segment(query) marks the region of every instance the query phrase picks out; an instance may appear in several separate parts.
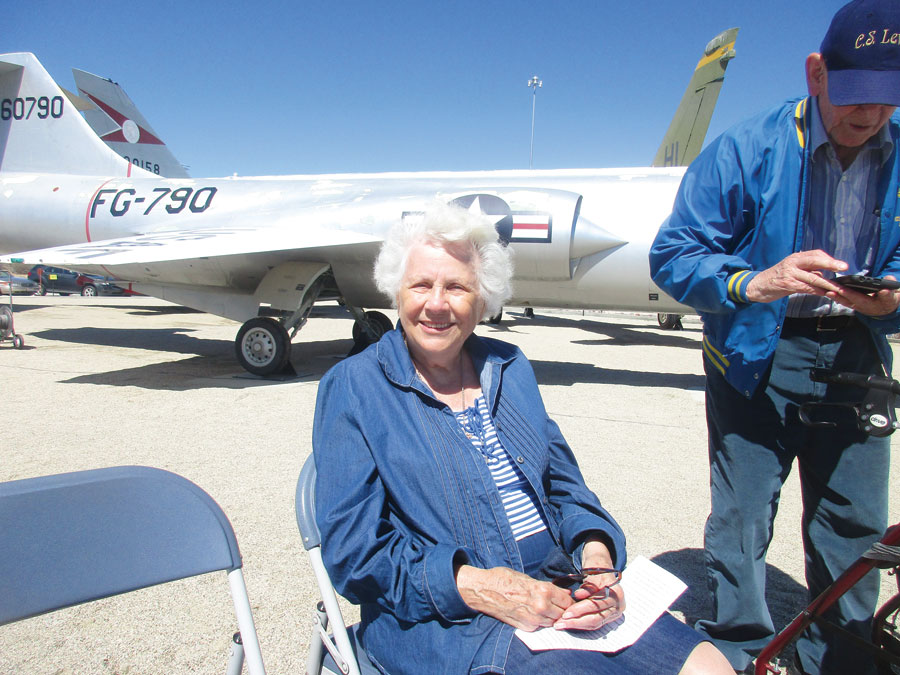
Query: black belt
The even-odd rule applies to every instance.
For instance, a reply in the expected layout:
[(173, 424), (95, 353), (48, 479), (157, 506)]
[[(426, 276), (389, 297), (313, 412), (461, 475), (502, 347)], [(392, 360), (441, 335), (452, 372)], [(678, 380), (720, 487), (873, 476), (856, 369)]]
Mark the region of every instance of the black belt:
[(856, 325), (857, 321), (855, 315), (849, 314), (842, 314), (840, 315), (826, 315), (815, 317), (805, 317), (801, 318), (785, 317), (784, 322), (784, 327), (797, 331), (839, 331), (848, 329)]

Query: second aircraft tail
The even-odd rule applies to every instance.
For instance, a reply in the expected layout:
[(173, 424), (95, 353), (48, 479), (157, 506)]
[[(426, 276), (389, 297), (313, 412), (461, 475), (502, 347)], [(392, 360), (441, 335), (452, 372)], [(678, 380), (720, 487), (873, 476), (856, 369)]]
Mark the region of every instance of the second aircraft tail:
[(690, 81), (668, 130), (656, 154), (652, 166), (688, 166), (700, 152), (723, 81), (727, 65), (735, 55), (734, 46), (739, 29), (733, 28), (722, 32), (708, 43)]
[(111, 176), (129, 176), (142, 170), (133, 166), (106, 146), (91, 129), (76, 108), (33, 54), (23, 52), (0, 55), (0, 172), (32, 172)]

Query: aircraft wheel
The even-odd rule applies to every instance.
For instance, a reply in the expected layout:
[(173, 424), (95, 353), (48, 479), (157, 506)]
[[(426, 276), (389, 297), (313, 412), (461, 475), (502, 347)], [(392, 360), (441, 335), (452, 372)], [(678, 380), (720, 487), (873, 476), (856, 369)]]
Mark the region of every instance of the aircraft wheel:
[(667, 330), (681, 330), (683, 327), (681, 323), (681, 315), (665, 313), (658, 313), (657, 316), (658, 322), (660, 327)]
[[(365, 313), (365, 321), (375, 334), (378, 340), (387, 332), (393, 329), (393, 325), (390, 319), (384, 314), (378, 311), (370, 310)], [(352, 336), (355, 343), (359, 344), (364, 342), (367, 346), (369, 342), (364, 326), (361, 321), (355, 321), (353, 325)]]
[(22, 335), (16, 334), (13, 339), (13, 344), (14, 348), (19, 349), (24, 349), (24, 339)]
[(47, 291), (46, 287), (43, 283), (39, 283), (37, 288), (36, 295), (45, 296), (47, 295)]
[(8, 305), (0, 305), (0, 339), (6, 339), (12, 332), (13, 323), (12, 310)]
[[(873, 624), (872, 642), (894, 656), (900, 656), (900, 592), (887, 601), (874, 617)], [(878, 662), (878, 675), (895, 675), (900, 672), (900, 668), (884, 662)]]
[(93, 297), (97, 295), (97, 291), (95, 286), (88, 284), (82, 287), (81, 294), (82, 296)]
[(501, 308), (495, 315), (491, 316), (486, 319), (486, 323), (492, 325), (499, 325), (501, 322), (503, 314), (503, 309)]
[(261, 317), (249, 320), (243, 324), (238, 333), (235, 342), (236, 355), (241, 366), (252, 374), (263, 376), (280, 372), (289, 360), (291, 348), (290, 338), (287, 331), (281, 323), (269, 317)]

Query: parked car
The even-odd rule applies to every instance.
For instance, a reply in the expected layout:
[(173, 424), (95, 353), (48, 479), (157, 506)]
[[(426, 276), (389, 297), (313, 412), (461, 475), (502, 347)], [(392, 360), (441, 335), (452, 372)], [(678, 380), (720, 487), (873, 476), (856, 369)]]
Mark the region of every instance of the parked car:
[(49, 292), (54, 292), (63, 295), (68, 295), (77, 293), (85, 296), (108, 295), (122, 295), (127, 292), (121, 287), (116, 285), (106, 278), (95, 275), (90, 275), (61, 268), (42, 265), (36, 265), (29, 271), (28, 278), (39, 286), (35, 292), (40, 295), (45, 295)]
[(17, 295), (34, 295), (38, 289), (38, 284), (24, 277), (18, 276), (8, 276), (4, 273), (0, 273), (0, 296)]

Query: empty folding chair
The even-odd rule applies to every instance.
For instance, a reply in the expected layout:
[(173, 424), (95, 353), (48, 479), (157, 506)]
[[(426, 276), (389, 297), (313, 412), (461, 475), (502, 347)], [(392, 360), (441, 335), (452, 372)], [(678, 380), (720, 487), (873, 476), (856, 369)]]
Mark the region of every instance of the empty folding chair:
[[(295, 505), (296, 516), (304, 547), (308, 554), (322, 598), (315, 610), (313, 634), (310, 643), (310, 651), (307, 662), (307, 675), (317, 675), (322, 672), (336, 675), (377, 675), (381, 672), (371, 663), (356, 637), (359, 623), (347, 628), (338, 604), (338, 598), (322, 560), (320, 534), (315, 518), (315, 489), (316, 469), (313, 456), (309, 455), (301, 471), (296, 490)], [(332, 633), (328, 633), (329, 625)]]
[(227, 673), (240, 674), (245, 651), (250, 675), (264, 675), (265, 671), (241, 569), (241, 559), (235, 535), (226, 515), (208, 494), (185, 478), (163, 470), (148, 467), (126, 466), (83, 471), (0, 483), (0, 626), (48, 612), (170, 581), (216, 571), (227, 571), (240, 634), (235, 636)]

